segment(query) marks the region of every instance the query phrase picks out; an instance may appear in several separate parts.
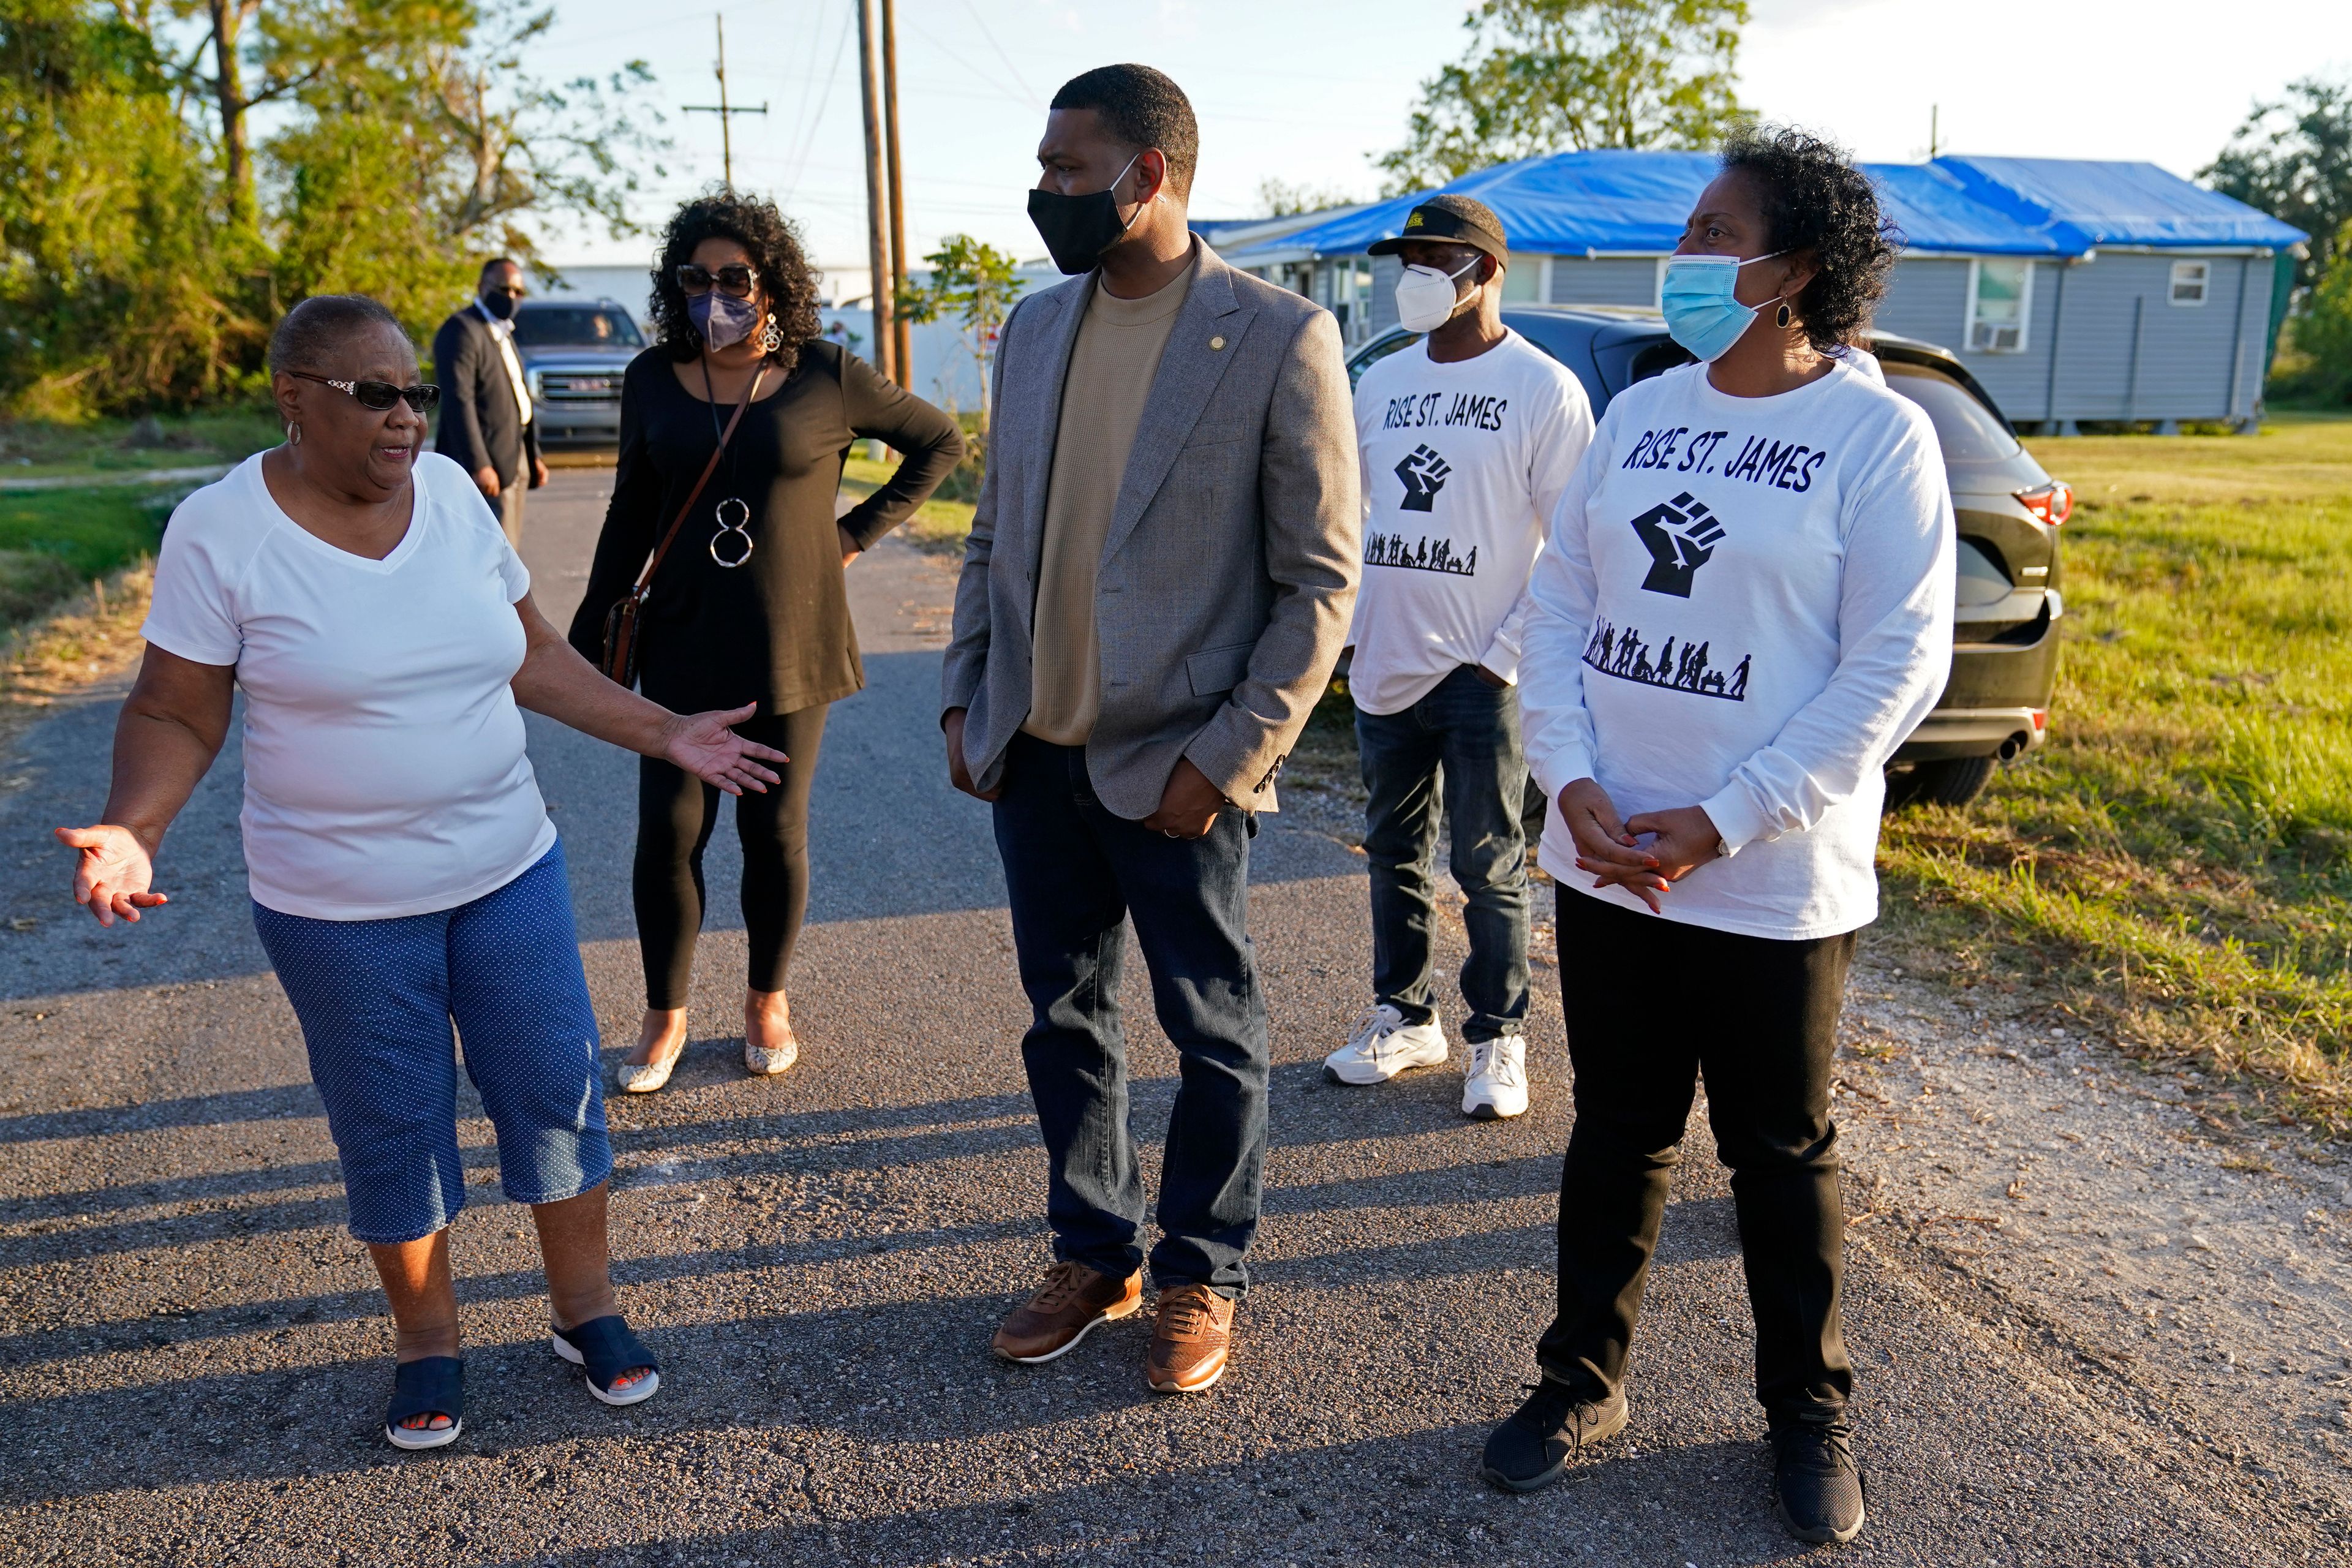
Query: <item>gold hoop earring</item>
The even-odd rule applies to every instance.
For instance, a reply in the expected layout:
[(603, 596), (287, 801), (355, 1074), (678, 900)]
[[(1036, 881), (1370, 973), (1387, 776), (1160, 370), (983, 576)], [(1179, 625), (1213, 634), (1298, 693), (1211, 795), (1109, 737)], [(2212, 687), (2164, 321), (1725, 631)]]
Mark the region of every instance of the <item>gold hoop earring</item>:
[(1777, 311), (1775, 320), (1777, 328), (1785, 330), (1791, 325), (1794, 318), (1790, 305), (1783, 300)]

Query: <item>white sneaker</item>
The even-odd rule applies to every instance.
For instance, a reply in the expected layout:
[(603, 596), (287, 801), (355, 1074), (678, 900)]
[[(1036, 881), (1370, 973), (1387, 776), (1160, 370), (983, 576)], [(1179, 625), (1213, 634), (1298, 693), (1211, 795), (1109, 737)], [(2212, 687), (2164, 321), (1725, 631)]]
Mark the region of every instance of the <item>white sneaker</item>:
[(1463, 1113), (1476, 1120), (1509, 1119), (1524, 1113), (1529, 1102), (1525, 1063), (1524, 1039), (1512, 1036), (1471, 1044), (1463, 1097)]
[(1407, 1025), (1399, 1008), (1383, 1004), (1370, 1008), (1351, 1031), (1347, 1044), (1326, 1058), (1324, 1065), (1325, 1078), (1336, 1083), (1362, 1086), (1382, 1083), (1410, 1068), (1440, 1065), (1446, 1061), (1450, 1050), (1435, 1011), (1427, 1024)]

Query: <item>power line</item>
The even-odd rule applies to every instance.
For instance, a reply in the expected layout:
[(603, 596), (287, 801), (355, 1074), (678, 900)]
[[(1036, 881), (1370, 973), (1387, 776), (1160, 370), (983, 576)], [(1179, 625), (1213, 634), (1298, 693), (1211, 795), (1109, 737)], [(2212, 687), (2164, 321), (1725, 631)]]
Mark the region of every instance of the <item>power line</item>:
[(1019, 87), (1032, 110), (1041, 114), (1046, 111), (1045, 104), (1021, 74), (1018, 68), (998, 42), (971, 0), (964, 0), (965, 7), (984, 37), (1003, 65), (1014, 84)]
[(807, 159), (814, 151), (815, 139), (835, 83), (837, 79), (851, 25), (857, 13), (852, 11), (845, 15), (837, 38), (835, 53), (812, 114), (803, 131), (796, 133), (793, 140), (794, 167), (785, 187), (786, 201), (791, 199), (807, 168)]

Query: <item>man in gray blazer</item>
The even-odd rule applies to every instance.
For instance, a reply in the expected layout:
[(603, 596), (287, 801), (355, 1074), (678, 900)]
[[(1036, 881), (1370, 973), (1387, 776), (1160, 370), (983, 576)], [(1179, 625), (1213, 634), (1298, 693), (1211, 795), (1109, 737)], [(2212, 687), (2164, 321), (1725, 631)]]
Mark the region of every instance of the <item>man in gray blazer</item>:
[(1140, 1306), (1144, 1198), (1132, 1135), (1118, 1000), (1126, 919), (1132, 914), (1161, 1025), (1182, 1056), (1181, 1082), (1167, 1136), (1151, 1272), (1160, 1296), (1146, 1377), (1163, 1393), (1204, 1389), (1223, 1373), (1260, 1205), (1268, 1058), (1265, 1003), (1245, 923), (1248, 846), (1289, 748), (1327, 684), (1348, 627), (1360, 563), (1360, 497), (1349, 391), (1333, 317), (1298, 296), (1229, 268), (1187, 231), (1185, 206), (1199, 143), (1190, 102), (1160, 71), (1129, 64), (1087, 71), (1054, 98), (1029, 210), (1068, 282), (1024, 300), (1006, 324), (997, 353), (990, 461), (959, 585), (941, 702), (950, 770), (955, 786), (993, 805), (1023, 983), (1034, 1012), (1023, 1053), (1047, 1151), (1055, 1263), (994, 1337), (997, 1353), (1023, 1363), (1053, 1360), (1095, 1326)]

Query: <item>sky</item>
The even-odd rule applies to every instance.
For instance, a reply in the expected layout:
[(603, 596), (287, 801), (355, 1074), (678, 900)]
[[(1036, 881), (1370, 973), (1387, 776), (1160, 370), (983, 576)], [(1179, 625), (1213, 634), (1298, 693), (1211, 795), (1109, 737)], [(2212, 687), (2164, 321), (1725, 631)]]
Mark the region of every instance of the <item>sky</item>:
[[(1045, 103), (1061, 81), (1093, 65), (1135, 59), (1163, 68), (1187, 89), (1201, 121), (1202, 149), (1191, 209), (1202, 218), (1258, 214), (1260, 182), (1272, 178), (1361, 200), (1380, 188), (1370, 157), (1398, 144), (1419, 83), (1463, 51), (1465, 0), (898, 0), (901, 134), (912, 254), (963, 231), (1024, 258), (1043, 252), (1023, 210)], [(1866, 161), (1908, 161), (1927, 155), (1933, 104), (1944, 152), (2148, 161), (2189, 176), (2226, 143), (2252, 104), (2305, 74), (2352, 75), (2352, 7), (2343, 0), (1755, 0), (1738, 62), (1741, 101), (1767, 118), (1832, 135)], [(678, 110), (715, 101), (713, 19), (724, 9), (730, 100), (769, 111), (734, 119), (736, 184), (772, 195), (804, 228), (814, 258), (839, 279), (865, 270), (865, 198), (855, 0), (767, 0), (715, 7), (692, 0), (650, 10), (639, 0), (554, 0), (558, 21), (529, 68), (557, 80), (643, 58), (656, 75), (644, 101), (667, 116), (666, 176), (646, 176), (636, 216), (655, 228), (677, 200), (720, 176), (717, 117)], [(640, 263), (650, 240), (554, 227), (542, 233), (542, 253), (559, 264)]]

